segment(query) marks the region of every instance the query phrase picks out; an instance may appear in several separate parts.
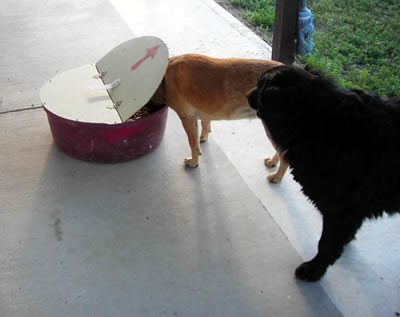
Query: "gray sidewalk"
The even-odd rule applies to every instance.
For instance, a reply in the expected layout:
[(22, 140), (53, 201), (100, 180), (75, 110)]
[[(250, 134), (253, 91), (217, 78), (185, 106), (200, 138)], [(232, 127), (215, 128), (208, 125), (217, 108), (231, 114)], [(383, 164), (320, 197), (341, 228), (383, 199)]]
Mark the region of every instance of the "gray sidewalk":
[[(315, 252), (320, 226), (318, 215), (307, 202), (289, 175), (276, 188), (267, 184), (262, 159), (272, 151), (257, 120), (214, 123), (211, 139), (202, 146), (203, 155), (199, 169), (186, 170), (181, 163), (189, 151), (186, 136), (176, 114), (170, 110), (165, 137), (160, 146), (149, 154), (130, 162), (118, 164), (91, 164), (73, 159), (60, 152), (53, 143), (44, 111), (40, 107), (38, 92), (44, 81), (61, 71), (95, 61), (121, 42), (135, 36), (152, 35), (161, 37), (169, 48), (171, 55), (194, 52), (220, 57), (270, 57), (270, 48), (211, 0), (142, 0), (128, 1), (108, 0), (34, 2), (3, 0), (0, 5), (0, 28), (8, 31), (0, 33), (0, 147), (0, 316), (341, 316), (393, 316), (399, 308), (398, 244), (387, 245), (396, 234), (400, 218), (386, 219), (378, 225), (367, 224), (369, 231), (360, 233), (360, 239), (368, 239), (369, 232), (382, 235), (382, 245), (353, 244), (344, 258), (321, 283), (309, 284), (296, 281), (292, 274), (296, 266)], [(380, 246), (390, 249), (392, 259), (372, 261), (385, 255)]]

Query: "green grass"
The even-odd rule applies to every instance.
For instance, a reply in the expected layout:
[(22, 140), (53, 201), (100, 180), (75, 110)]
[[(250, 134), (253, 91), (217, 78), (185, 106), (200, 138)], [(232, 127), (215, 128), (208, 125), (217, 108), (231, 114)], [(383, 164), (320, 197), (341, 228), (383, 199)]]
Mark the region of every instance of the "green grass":
[[(297, 62), (302, 64), (306, 63), (332, 77), (343, 87), (364, 89), (381, 95), (390, 96), (399, 95), (400, 81), (400, 0), (307, 0), (307, 6), (313, 11), (315, 30), (314, 36), (315, 56), (297, 57)], [(271, 45), (274, 19), (274, 10), (275, 0), (220, 0), (225, 4), (232, 6), (237, 16), (253, 26), (256, 30)]]
[(255, 30), (266, 42), (271, 43), (272, 41), (272, 33), (274, 21), (275, 5), (275, 0), (217, 0), (217, 2), (223, 5), (240, 19), (247, 24), (253, 27)]

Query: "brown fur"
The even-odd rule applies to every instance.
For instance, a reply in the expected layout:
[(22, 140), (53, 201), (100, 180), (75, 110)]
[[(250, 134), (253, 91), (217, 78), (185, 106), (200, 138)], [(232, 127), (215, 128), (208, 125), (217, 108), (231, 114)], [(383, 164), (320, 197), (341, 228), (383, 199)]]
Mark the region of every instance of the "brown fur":
[[(247, 95), (250, 90), (255, 87), (258, 79), (262, 73), (271, 68), (281, 65), (279, 62), (267, 60), (243, 59), (236, 58), (226, 59), (219, 59), (197, 54), (187, 54), (170, 58), (163, 82), (151, 100), (156, 103), (165, 103), (175, 110), (181, 120), (188, 137), (192, 155), (184, 160), (185, 166), (195, 167), (199, 164), (200, 142), (206, 141), (211, 130), (210, 120), (226, 120), (247, 118), (255, 116), (255, 112), (248, 106)], [(202, 131), (199, 138), (198, 125), (198, 120), (201, 120)]]

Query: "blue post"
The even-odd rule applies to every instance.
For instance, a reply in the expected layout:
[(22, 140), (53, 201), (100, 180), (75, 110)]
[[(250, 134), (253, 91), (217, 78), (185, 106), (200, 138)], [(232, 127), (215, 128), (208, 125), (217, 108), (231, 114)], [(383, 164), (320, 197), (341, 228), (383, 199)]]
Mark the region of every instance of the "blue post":
[(298, 43), (297, 48), (298, 54), (303, 55), (314, 54), (313, 48), (313, 44), (312, 39), (313, 41), (314, 26), (312, 22), (313, 20), (313, 15), (310, 10), (306, 6), (306, 0), (301, 0), (300, 11), (299, 9), (298, 26)]

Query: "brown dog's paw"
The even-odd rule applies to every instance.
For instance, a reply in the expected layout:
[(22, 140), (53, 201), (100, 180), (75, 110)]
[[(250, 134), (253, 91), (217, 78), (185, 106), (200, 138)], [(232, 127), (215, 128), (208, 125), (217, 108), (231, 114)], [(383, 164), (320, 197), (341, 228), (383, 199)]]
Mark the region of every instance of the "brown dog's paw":
[(198, 166), (199, 162), (194, 160), (190, 157), (184, 159), (184, 165), (188, 167), (194, 168)]
[(203, 143), (207, 141), (208, 139), (208, 135), (201, 135), (200, 138), (200, 143)]
[(276, 166), (276, 162), (273, 162), (275, 161), (271, 158), (268, 158), (264, 159), (264, 164), (268, 167), (274, 167)]
[(280, 183), (282, 179), (282, 175), (281, 177), (278, 173), (274, 173), (267, 176), (267, 178), (268, 182), (276, 184)]

